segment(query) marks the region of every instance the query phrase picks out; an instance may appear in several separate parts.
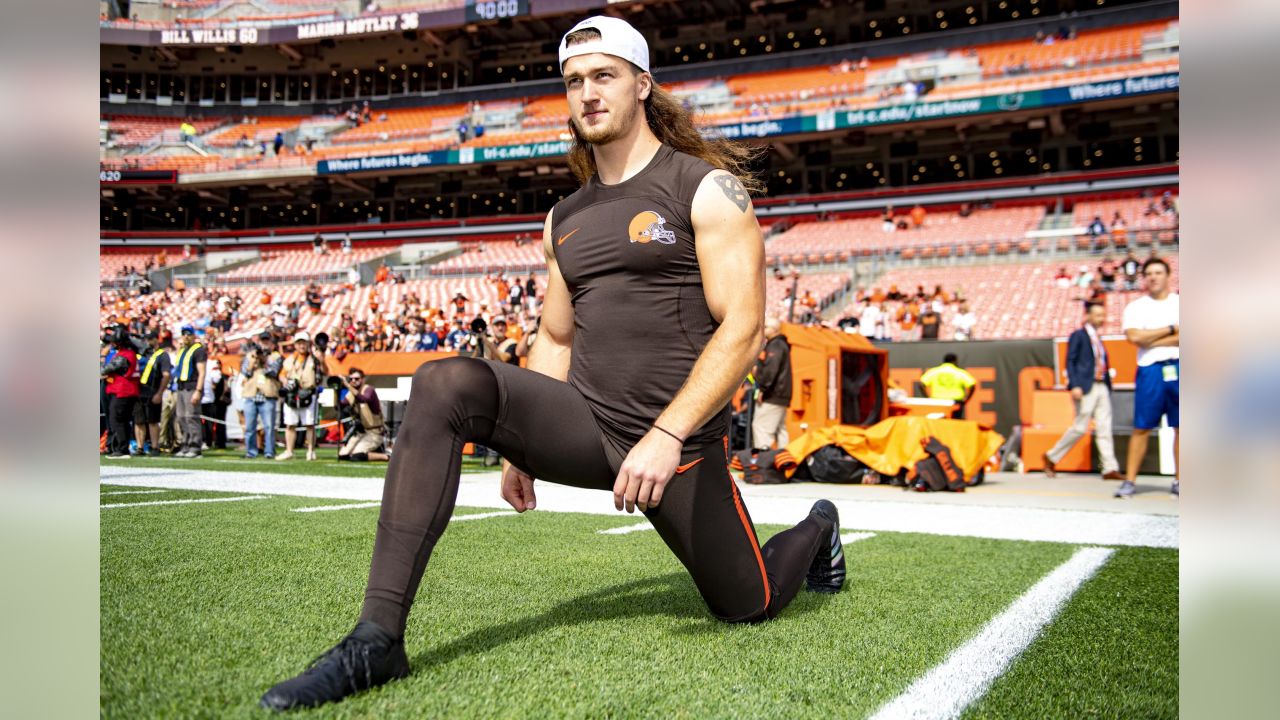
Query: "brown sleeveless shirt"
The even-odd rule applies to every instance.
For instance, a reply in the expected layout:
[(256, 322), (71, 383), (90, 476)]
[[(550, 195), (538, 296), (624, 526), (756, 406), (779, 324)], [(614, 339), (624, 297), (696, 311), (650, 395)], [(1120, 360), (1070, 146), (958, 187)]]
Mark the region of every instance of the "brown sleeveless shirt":
[[(553, 250), (573, 303), (575, 327), (568, 381), (583, 394), (604, 432), (629, 446), (638, 441), (677, 394), (718, 325), (707, 307), (695, 248), (691, 216), (692, 199), (701, 181), (715, 167), (664, 144), (643, 170), (623, 182), (606, 186), (594, 175), (582, 188), (556, 205), (552, 215)], [(720, 441), (728, 427), (728, 405), (686, 439), (689, 447)]]

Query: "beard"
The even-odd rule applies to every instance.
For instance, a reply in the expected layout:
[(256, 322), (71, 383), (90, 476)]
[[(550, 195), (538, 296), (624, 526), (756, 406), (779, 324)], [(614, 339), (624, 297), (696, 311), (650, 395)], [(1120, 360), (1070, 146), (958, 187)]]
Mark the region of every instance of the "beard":
[(608, 111), (609, 119), (606, 123), (588, 128), (584, 127), (575, 119), (570, 120), (573, 130), (581, 140), (592, 145), (605, 145), (627, 134), (637, 114), (636, 104), (632, 103), (616, 109), (612, 108)]

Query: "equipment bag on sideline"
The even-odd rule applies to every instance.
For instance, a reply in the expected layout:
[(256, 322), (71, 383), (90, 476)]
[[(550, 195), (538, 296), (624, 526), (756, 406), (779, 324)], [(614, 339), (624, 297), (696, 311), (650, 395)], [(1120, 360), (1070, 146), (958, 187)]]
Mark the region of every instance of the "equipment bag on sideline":
[(744, 472), (743, 481), (752, 484), (781, 484), (789, 482), (784, 472), (776, 468), (774, 463), (779, 451), (775, 450), (760, 451), (750, 450), (744, 450), (734, 454), (731, 466), (736, 469), (740, 468)]
[(832, 444), (820, 448), (805, 459), (805, 464), (813, 481), (824, 483), (855, 484), (861, 482), (868, 469), (866, 465), (851, 456), (840, 446)]
[(948, 447), (932, 436), (921, 442), (929, 457), (921, 460), (908, 472), (906, 480), (909, 487), (918, 492), (940, 491), (947, 490), (955, 492), (964, 492), (966, 485), (962, 470), (956, 464)]

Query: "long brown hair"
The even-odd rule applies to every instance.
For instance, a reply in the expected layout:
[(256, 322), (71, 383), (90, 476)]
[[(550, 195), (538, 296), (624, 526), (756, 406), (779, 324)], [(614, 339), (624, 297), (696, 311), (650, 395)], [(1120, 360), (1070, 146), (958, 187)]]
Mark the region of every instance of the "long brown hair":
[[(690, 112), (684, 108), (680, 101), (653, 81), (650, 93), (643, 103), (648, 126), (659, 141), (677, 150), (699, 158), (715, 167), (729, 172), (737, 178), (748, 193), (763, 194), (766, 186), (751, 172), (749, 164), (765, 152), (763, 148), (759, 148), (717, 137), (705, 138), (698, 129)], [(580, 183), (586, 183), (597, 171), (591, 144), (582, 138), (571, 117), (568, 123), (572, 137), (568, 154), (569, 167)], [(631, 64), (632, 71), (639, 75), (640, 69)]]

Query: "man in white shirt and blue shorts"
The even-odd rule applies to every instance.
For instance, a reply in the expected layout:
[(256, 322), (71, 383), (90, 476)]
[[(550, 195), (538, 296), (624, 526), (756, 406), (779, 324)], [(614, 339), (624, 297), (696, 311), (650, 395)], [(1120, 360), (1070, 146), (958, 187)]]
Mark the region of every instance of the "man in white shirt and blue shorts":
[[(1142, 272), (1147, 294), (1131, 303), (1124, 309), (1122, 326), (1128, 340), (1137, 346), (1137, 368), (1134, 398), (1134, 427), (1128, 450), (1127, 476), (1115, 494), (1116, 498), (1129, 498), (1136, 493), (1135, 480), (1146, 452), (1151, 431), (1159, 426), (1162, 417), (1167, 418), (1168, 425), (1175, 430), (1174, 453), (1176, 466), (1178, 461), (1179, 393), (1179, 294), (1169, 292), (1170, 267), (1163, 259), (1152, 257), (1142, 264)], [(1177, 474), (1169, 492), (1176, 497), (1180, 494), (1179, 478)]]

